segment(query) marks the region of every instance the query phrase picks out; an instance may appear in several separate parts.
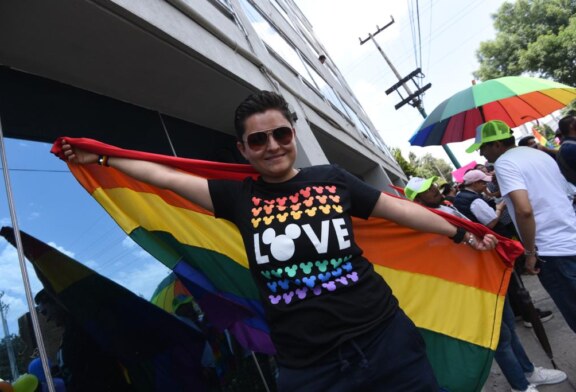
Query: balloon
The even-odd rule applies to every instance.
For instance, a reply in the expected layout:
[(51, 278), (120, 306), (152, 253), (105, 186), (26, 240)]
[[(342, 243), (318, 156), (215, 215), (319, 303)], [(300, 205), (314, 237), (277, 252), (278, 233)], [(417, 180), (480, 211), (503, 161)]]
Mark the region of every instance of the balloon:
[(7, 382), (1, 381), (0, 382), (0, 392), (14, 392), (14, 390), (11, 384)]
[[(39, 382), (45, 382), (46, 378), (43, 367), (42, 368), (42, 363), (40, 358), (35, 358), (29, 363), (28, 368), (28, 373), (33, 375), (37, 377)], [(50, 367), (51, 366), (50, 361), (48, 367)]]
[(22, 374), (12, 385), (14, 392), (34, 392), (38, 386), (39, 382), (37, 377), (31, 374)]

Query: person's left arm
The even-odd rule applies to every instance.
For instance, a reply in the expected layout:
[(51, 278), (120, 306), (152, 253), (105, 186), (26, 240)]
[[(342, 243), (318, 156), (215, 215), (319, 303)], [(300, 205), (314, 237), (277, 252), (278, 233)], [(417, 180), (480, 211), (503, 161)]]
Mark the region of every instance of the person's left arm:
[[(417, 204), (406, 200), (392, 197), (385, 194), (381, 193), (370, 216), (387, 219), (415, 230), (443, 235), (450, 237), (456, 236), (457, 227), (453, 225), (440, 216)], [(485, 235), (481, 240), (477, 239), (472, 233), (466, 231), (464, 241), (477, 250), (486, 250), (493, 249), (497, 243), (496, 237), (490, 234)]]

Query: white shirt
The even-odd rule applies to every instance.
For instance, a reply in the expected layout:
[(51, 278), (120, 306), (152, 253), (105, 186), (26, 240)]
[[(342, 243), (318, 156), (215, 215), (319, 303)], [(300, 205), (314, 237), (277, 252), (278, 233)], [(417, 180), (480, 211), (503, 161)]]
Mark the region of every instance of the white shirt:
[(470, 220), (465, 215), (461, 213), (454, 207), (441, 204), (437, 209), (450, 214), (466, 220)]
[[(486, 226), (495, 219), (497, 218), (495, 210), (487, 203), (482, 198), (478, 198), (472, 202), (470, 206), (470, 210), (472, 213), (480, 223)], [(472, 192), (477, 193), (471, 189), (467, 188), (467, 190)]]
[(561, 256), (576, 255), (576, 215), (568, 197), (569, 191), (568, 183), (560, 171), (556, 162), (547, 154), (534, 148), (524, 147), (516, 147), (507, 151), (495, 161), (495, 170), (501, 192), (516, 228), (520, 234), (516, 219), (514, 207), (508, 193), (518, 190), (526, 190), (533, 210), (536, 227), (535, 241), (539, 253), (545, 256)]

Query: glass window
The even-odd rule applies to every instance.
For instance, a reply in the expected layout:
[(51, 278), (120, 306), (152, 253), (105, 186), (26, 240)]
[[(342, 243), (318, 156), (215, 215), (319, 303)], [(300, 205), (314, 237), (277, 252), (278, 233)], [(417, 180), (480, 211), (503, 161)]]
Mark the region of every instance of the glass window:
[(346, 111), (344, 107), (342, 102), (332, 88), (326, 81), (323, 77), (319, 75), (311, 65), (306, 62), (304, 62), (305, 65), (313, 80), (315, 84), (318, 89), (326, 99), (336, 107), (342, 114), (346, 115)]
[(241, 0), (240, 2), (258, 35), (269, 47), (299, 74), (305, 77), (308, 75), (307, 71), (298, 53), (284, 38), (263, 16), (260, 12), (245, 0)]
[(295, 26), (290, 18), (286, 12), (278, 2), (277, 0), (271, 0), (272, 5), (277, 9), (277, 10), (290, 25), (295, 30), (296, 30), (296, 26)]
[(312, 53), (315, 57), (315, 59), (318, 59), (320, 55), (319, 53), (312, 44), (308, 38), (305, 34), (300, 34), (301, 37), (303, 37), (303, 39), (306, 44)]
[(367, 138), (369, 138), (369, 132), (366, 130), (358, 116), (357, 116), (355, 112), (347, 103), (343, 101), (343, 105), (344, 105), (349, 116), (352, 120), (357, 129)]
[[(233, 17), (233, 9), (231, 5), (228, 0), (209, 0), (213, 5), (226, 15), (231, 18)], [(190, 7), (194, 7), (193, 1), (187, 0), (185, 1)]]

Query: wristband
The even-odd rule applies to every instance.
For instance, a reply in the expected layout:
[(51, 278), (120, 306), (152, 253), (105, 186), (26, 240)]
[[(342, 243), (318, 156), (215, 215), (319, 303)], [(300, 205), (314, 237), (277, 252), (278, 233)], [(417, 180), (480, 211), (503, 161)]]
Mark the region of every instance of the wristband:
[(453, 240), (453, 242), (458, 244), (462, 242), (464, 239), (466, 232), (466, 230), (462, 228), (457, 226), (456, 229), (457, 230), (455, 235), (449, 238)]
[(525, 257), (526, 256), (537, 256), (537, 250), (530, 251), (526, 250), (524, 252)]

